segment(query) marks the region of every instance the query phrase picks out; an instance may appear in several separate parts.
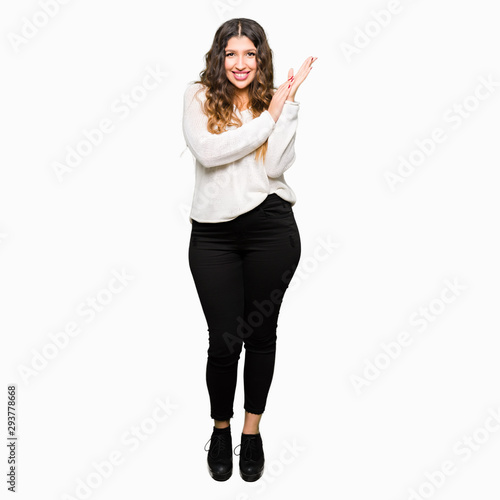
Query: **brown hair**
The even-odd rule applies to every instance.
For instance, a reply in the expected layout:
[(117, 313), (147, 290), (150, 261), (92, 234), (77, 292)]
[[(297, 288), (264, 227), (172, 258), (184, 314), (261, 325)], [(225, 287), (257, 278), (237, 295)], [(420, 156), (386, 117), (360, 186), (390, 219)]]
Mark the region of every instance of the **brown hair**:
[[(205, 55), (206, 68), (199, 75), (201, 79), (193, 83), (205, 85), (206, 100), (204, 104), (204, 111), (208, 118), (207, 130), (215, 134), (221, 134), (228, 126), (233, 125), (240, 127), (242, 123), (238, 116), (234, 114), (234, 103), (235, 89), (233, 84), (227, 78), (225, 68), (225, 49), (230, 38), (235, 37), (247, 37), (253, 42), (256, 49), (257, 68), (255, 77), (248, 86), (249, 103), (253, 117), (257, 117), (269, 107), (275, 89), (273, 83), (273, 55), (268, 43), (266, 35), (262, 27), (255, 20), (244, 18), (234, 18), (223, 23), (216, 31), (211, 48)], [(255, 159), (265, 160), (268, 143), (267, 139), (256, 151)]]

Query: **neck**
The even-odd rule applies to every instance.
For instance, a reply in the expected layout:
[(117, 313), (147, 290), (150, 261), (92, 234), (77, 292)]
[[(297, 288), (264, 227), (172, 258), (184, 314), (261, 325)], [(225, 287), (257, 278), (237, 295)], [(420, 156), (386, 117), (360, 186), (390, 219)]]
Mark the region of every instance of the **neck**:
[(235, 103), (238, 108), (246, 107), (249, 101), (248, 90), (246, 89), (236, 89), (235, 96)]

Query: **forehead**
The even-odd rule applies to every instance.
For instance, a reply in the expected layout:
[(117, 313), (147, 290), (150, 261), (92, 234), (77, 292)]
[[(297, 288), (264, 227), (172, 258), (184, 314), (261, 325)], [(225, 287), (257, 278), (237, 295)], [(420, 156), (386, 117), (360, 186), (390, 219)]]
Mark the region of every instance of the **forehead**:
[(254, 49), (255, 51), (255, 47), (252, 41), (248, 37), (244, 36), (239, 38), (237, 37), (233, 37), (229, 39), (226, 46), (226, 50), (232, 50), (234, 51)]

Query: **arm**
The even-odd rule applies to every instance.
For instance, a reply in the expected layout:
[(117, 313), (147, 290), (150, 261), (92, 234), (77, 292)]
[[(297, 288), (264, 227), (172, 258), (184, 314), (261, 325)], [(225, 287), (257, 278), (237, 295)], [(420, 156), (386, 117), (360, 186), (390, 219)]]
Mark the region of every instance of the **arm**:
[(184, 96), (183, 131), (186, 143), (192, 153), (201, 164), (207, 168), (227, 164), (242, 158), (258, 148), (266, 141), (276, 125), (270, 113), (266, 110), (258, 117), (244, 124), (240, 127), (217, 134), (210, 133), (207, 129), (208, 117), (203, 113), (202, 103), (207, 99), (203, 91), (194, 96), (201, 84), (193, 84), (186, 89)]
[(288, 75), (292, 82), (289, 86), (289, 92), (281, 113), (277, 121), (276, 127), (268, 140), (268, 150), (266, 154), (266, 171), (269, 178), (279, 178), (292, 165), (295, 159), (295, 154), (294, 149), (299, 103), (295, 101), (295, 96), (298, 89), (306, 78), (312, 68), (312, 64), (318, 57), (308, 57), (304, 62), (294, 78), (293, 68), (290, 68)]
[(295, 159), (295, 148), (294, 150), (296, 132), (298, 121), (299, 102), (286, 100), (283, 110), (276, 124), (276, 126), (268, 139), (268, 147), (265, 160), (265, 167), (268, 177), (273, 178), (279, 178), (292, 165)]

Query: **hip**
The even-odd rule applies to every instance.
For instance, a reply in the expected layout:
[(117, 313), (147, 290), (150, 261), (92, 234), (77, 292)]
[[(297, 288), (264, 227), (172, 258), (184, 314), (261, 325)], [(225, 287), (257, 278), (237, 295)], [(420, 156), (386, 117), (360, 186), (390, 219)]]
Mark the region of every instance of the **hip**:
[(221, 243), (225, 242), (264, 241), (270, 242), (291, 237), (299, 244), (299, 229), (297, 225), (291, 203), (276, 194), (276, 192), (268, 195), (264, 201), (251, 210), (242, 214), (231, 220), (223, 222), (199, 222), (193, 219), (192, 223), (191, 238), (195, 237), (197, 242), (204, 239), (215, 240)]

